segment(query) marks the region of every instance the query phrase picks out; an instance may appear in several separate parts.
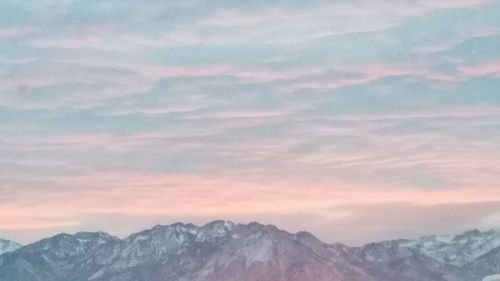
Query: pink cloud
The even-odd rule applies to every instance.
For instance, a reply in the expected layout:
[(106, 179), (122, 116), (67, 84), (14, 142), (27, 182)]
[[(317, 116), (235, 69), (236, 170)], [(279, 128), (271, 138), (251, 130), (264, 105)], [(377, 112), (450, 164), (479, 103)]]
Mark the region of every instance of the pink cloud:
[(99, 214), (104, 217), (108, 214), (121, 214), (127, 216), (156, 216), (163, 215), (196, 217), (200, 214), (207, 216), (248, 215), (269, 212), (285, 212), (290, 213), (313, 209), (352, 204), (369, 204), (395, 202), (408, 202), (427, 205), (447, 203), (464, 203), (494, 201), (500, 196), (500, 190), (493, 186), (433, 191), (427, 191), (380, 188), (376, 190), (361, 186), (347, 186), (341, 183), (331, 183), (327, 186), (319, 184), (307, 187), (278, 181), (271, 181), (263, 185), (258, 183), (220, 177), (181, 175), (174, 176), (131, 172), (98, 172), (75, 176), (68, 176), (67, 179), (58, 178), (64, 182), (72, 182), (71, 188), (55, 193), (45, 191), (42, 193), (31, 190), (15, 199), (0, 203), (0, 212), (5, 215), (0, 222), (0, 229), (26, 228), (31, 224), (35, 227), (51, 227), (47, 220), (54, 219), (54, 226), (72, 223), (82, 214)]
[(491, 0), (426, 0), (422, 1), (424, 5), (426, 5), (437, 8), (464, 8), (477, 7), (485, 5), (492, 2)]
[(226, 119), (227, 118), (231, 119), (235, 118), (239, 119), (254, 118), (269, 118), (286, 116), (288, 112), (276, 110), (252, 111), (249, 110), (245, 111), (229, 111), (217, 113), (210, 115), (216, 118)]
[(491, 62), (487, 63), (478, 65), (473, 65), (460, 67), (461, 74), (467, 78), (471, 78), (483, 76), (495, 76), (500, 78), (500, 62)]
[(30, 230), (35, 230), (57, 228), (75, 226), (80, 224), (76, 221), (72, 220), (67, 220), (59, 219), (51, 221), (50, 219), (41, 219), (34, 217), (32, 213), (24, 214), (20, 212), (9, 216), (0, 218), (0, 230), (4, 231), (23, 230), (21, 231)]
[(322, 73), (318, 75), (314, 75), (303, 77), (305, 79), (298, 79), (289, 83), (291, 85), (288, 90), (304, 89), (335, 89), (358, 84), (365, 84), (385, 77), (409, 75), (415, 75), (421, 71), (420, 69), (411, 69), (401, 66), (402, 67), (395, 66), (371, 64), (369, 65), (360, 65), (353, 67), (337, 67), (336, 69), (326, 70)]
[(261, 24), (274, 24), (289, 20), (293, 18), (291, 14), (281, 10), (277, 9), (267, 9), (263, 11), (258, 13), (243, 13), (232, 10), (220, 11), (206, 19), (202, 22), (207, 25), (230, 27), (236, 27), (249, 26)]
[(8, 136), (0, 137), (0, 142), (5, 146), (16, 146), (16, 149), (21, 150), (42, 151), (47, 149), (52, 150), (59, 150), (59, 151), (71, 149), (97, 149), (107, 149), (111, 151), (129, 151), (133, 149), (137, 149), (141, 147), (155, 145), (153, 144), (166, 137), (159, 133), (149, 133), (125, 135), (99, 134), (81, 133), (83, 134), (65, 134), (53, 136), (36, 137), (32, 136), (20, 136), (18, 135), (14, 138)]
[(35, 31), (37, 29), (30, 27), (15, 27), (11, 28), (4, 28), (0, 29), (0, 40), (7, 40), (22, 36), (27, 35)]
[(205, 66), (183, 67), (174, 66), (168, 67), (169, 66), (159, 67), (147, 67), (147, 69), (144, 69), (145, 73), (143, 74), (153, 77), (157, 78), (166, 77), (187, 77), (210, 76), (221, 75), (225, 73), (232, 68), (228, 65), (213, 65), (211, 66)]
[(417, 119), (428, 119), (451, 118), (458, 118), (462, 119), (488, 117), (500, 117), (500, 108), (496, 106), (483, 106), (479, 107), (458, 107), (436, 110), (438, 111), (412, 112), (408, 112), (396, 114), (365, 114), (347, 115), (338, 117), (339, 120), (353, 120), (361, 122), (388, 121), (392, 121)]

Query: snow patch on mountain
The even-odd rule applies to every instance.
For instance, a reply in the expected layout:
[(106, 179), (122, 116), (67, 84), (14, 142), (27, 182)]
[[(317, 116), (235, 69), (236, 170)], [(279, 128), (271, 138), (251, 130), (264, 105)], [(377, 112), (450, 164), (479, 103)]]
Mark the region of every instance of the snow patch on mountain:
[(0, 239), (0, 255), (2, 254), (11, 252), (15, 251), (21, 247), (21, 245), (13, 241), (2, 239)]
[(500, 281), (500, 274), (498, 274), (494, 275), (487, 276), (481, 280), (484, 281)]
[(494, 249), (500, 246), (500, 232), (492, 230), (487, 231), (471, 230), (460, 235), (452, 236), (427, 236), (416, 240), (403, 242), (400, 246), (410, 248), (441, 262), (457, 266), (462, 266), (480, 257)]

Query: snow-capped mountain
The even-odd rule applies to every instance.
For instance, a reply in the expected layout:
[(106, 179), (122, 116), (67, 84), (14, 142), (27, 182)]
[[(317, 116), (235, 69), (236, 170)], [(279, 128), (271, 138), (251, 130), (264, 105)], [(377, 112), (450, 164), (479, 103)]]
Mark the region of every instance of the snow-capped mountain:
[(327, 245), (305, 231), (294, 234), (279, 229), (274, 226), (255, 223), (240, 224), (224, 221), (216, 221), (202, 226), (186, 224), (159, 225), (121, 240), (102, 232), (94, 233), (60, 234), (0, 256), (0, 281), (166, 281), (367, 281), (464, 281), (479, 280), (499, 273), (500, 257), (499, 233), (494, 231), (483, 232), (473, 231), (456, 236), (430, 236), (415, 240), (396, 240), (369, 244), (362, 247), (350, 247), (339, 243)]
[(478, 230), (472, 230), (457, 236), (429, 236), (413, 241), (406, 241), (400, 244), (400, 246), (410, 248), (435, 259), (441, 262), (451, 264), (457, 266), (462, 266), (480, 257), (498, 247), (500, 247), (500, 232), (491, 230), (490, 231), (482, 232)]
[(12, 252), (20, 248), (21, 246), (21, 245), (13, 241), (6, 240), (4, 239), (0, 239), (0, 255), (4, 253)]

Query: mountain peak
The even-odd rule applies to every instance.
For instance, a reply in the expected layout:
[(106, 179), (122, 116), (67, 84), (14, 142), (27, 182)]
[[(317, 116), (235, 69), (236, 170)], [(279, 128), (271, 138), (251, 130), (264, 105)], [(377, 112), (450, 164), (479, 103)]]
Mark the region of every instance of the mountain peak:
[(495, 230), (491, 229), (486, 231), (482, 231), (478, 229), (473, 229), (460, 234), (455, 236), (454, 239), (455, 240), (457, 241), (465, 239), (473, 239), (477, 237), (482, 237), (491, 235), (495, 235), (497, 233)]
[(89, 232), (81, 231), (83, 232), (78, 232), (74, 234), (75, 237), (84, 238), (96, 238), (109, 239), (115, 239), (117, 238), (105, 232), (100, 231), (94, 232)]
[(12, 252), (17, 250), (17, 249), (21, 248), (21, 245), (16, 242), (9, 240), (4, 239), (0, 239), (0, 255), (6, 253)]
[(181, 232), (185, 231), (190, 232), (197, 230), (199, 227), (191, 223), (187, 223), (187, 224), (180, 222), (170, 224), (166, 225), (159, 224), (150, 229), (150, 231), (171, 231), (175, 230), (176, 231)]
[(204, 225), (199, 229), (200, 233), (207, 235), (209, 235), (215, 237), (219, 237), (224, 236), (232, 230), (235, 225), (233, 222), (229, 221), (220, 220), (216, 220), (208, 223)]

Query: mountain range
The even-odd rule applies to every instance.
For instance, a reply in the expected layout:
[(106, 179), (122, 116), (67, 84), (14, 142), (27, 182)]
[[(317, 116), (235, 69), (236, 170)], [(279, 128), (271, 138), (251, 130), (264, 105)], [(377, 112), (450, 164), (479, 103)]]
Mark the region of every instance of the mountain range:
[(493, 230), (485, 231), (472, 230), (456, 236), (428, 236), (413, 240), (403, 239), (371, 243), (358, 247), (353, 247), (338, 243), (331, 244), (322, 242), (308, 232), (289, 233), (274, 226), (256, 223), (238, 224), (226, 221), (215, 221), (202, 226), (179, 223), (168, 225), (159, 225), (121, 239), (102, 232), (81, 232), (74, 234), (61, 234), (24, 246), (5, 240), (0, 240), (0, 281), (466, 281), (499, 280), (496, 274), (500, 273), (500, 231)]

